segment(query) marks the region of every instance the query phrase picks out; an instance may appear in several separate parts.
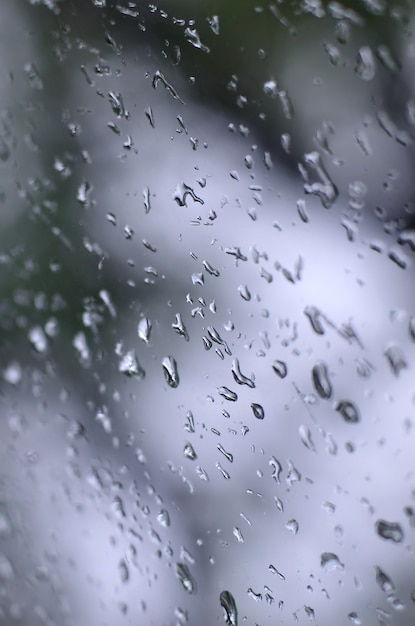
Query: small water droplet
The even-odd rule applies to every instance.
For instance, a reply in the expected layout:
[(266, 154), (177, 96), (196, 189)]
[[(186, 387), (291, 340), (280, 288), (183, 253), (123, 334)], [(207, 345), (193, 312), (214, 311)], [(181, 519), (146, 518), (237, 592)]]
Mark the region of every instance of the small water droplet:
[(229, 591), (225, 590), (220, 593), (220, 604), (224, 611), (224, 619), (225, 623), (229, 626), (237, 626), (238, 620), (237, 608), (235, 600), (232, 594)]
[(224, 398), (229, 401), (235, 401), (238, 399), (238, 395), (235, 392), (224, 386), (217, 388), (218, 393)]
[(157, 515), (157, 520), (161, 526), (165, 527), (169, 527), (170, 525), (170, 517), (168, 511), (165, 509), (161, 509), (159, 513)]
[(226, 480), (230, 479), (230, 474), (223, 468), (219, 462), (218, 461), (215, 465), (218, 470)]
[(187, 565), (183, 563), (176, 563), (176, 576), (184, 590), (188, 593), (191, 594), (195, 593), (196, 589), (196, 584), (191, 574)]
[(324, 362), (320, 361), (313, 366), (312, 371), (312, 378), (315, 389), (321, 398), (326, 399), (330, 398), (332, 394), (332, 386), (329, 379), (328, 370), (327, 366)]
[(274, 565), (270, 564), (268, 569), (275, 575), (279, 576), (278, 577), (281, 581), (285, 581), (285, 576), (280, 572), (278, 570)]
[(246, 301), (250, 301), (251, 299), (251, 294), (247, 286), (242, 284), (238, 286), (238, 291), (241, 297)]
[(150, 190), (148, 186), (146, 186), (143, 190), (143, 200), (145, 212), (147, 214), (150, 212), (151, 208), (151, 201)]
[(258, 420), (263, 420), (265, 416), (265, 412), (264, 409), (261, 404), (255, 403), (251, 403), (251, 408), (253, 412), (255, 418), (260, 419)]
[(149, 105), (145, 110), (145, 114), (152, 128), (155, 128), (155, 123), (153, 111), (151, 107)]
[(177, 315), (176, 313), (176, 318), (174, 323), (172, 323), (172, 328), (180, 335), (184, 337), (186, 341), (189, 341), (189, 336), (186, 328), (184, 324), (180, 313), (178, 313)]
[(350, 401), (343, 400), (338, 402), (337, 402), (335, 406), (335, 410), (338, 411), (345, 421), (349, 423), (356, 423), (360, 421), (360, 415), (358, 409), (356, 405)]
[(340, 561), (337, 555), (333, 553), (329, 552), (325, 552), (321, 554), (320, 560), (320, 564), (326, 572), (337, 571), (344, 571), (344, 565)]
[(196, 29), (193, 29), (189, 27), (185, 29), (184, 33), (185, 37), (189, 43), (191, 43), (194, 47), (203, 51), (204, 52), (209, 53), (210, 51), (209, 47), (208, 47), (201, 42), (200, 37)]
[(217, 449), (224, 455), (227, 460), (231, 463), (233, 462), (233, 455), (229, 452), (227, 452), (221, 444), (217, 444)]
[(152, 86), (155, 90), (160, 82), (163, 85), (172, 97), (176, 99), (183, 104), (184, 104), (183, 100), (179, 96), (176, 90), (173, 86), (165, 77), (162, 72), (156, 71), (152, 79)]
[(304, 309), (304, 313), (308, 318), (313, 329), (315, 333), (319, 335), (324, 335), (325, 331), (321, 321), (321, 313), (319, 309), (313, 306), (308, 306)]
[(6, 368), (3, 373), (3, 377), (6, 382), (12, 385), (18, 385), (22, 378), (22, 370), (20, 365), (16, 362), (11, 362)]
[(375, 529), (378, 535), (385, 540), (389, 540), (395, 543), (399, 543), (403, 541), (404, 535), (403, 530), (401, 526), (398, 522), (390, 522), (380, 519), (375, 523)]
[(277, 82), (273, 79), (266, 81), (263, 85), (263, 90), (265, 94), (274, 98), (276, 97), (277, 93)]
[(275, 360), (272, 365), (272, 367), (275, 373), (282, 379), (286, 377), (288, 372), (286, 363), (280, 360)]
[(304, 190), (306, 194), (312, 194), (317, 196), (320, 200), (324, 208), (329, 209), (334, 203), (338, 196), (338, 189), (328, 174), (322, 162), (321, 155), (316, 151), (304, 155), (304, 161), (306, 165), (319, 178), (314, 182), (310, 182), (310, 176), (305, 166), (300, 167), (300, 171), (304, 179)]
[(280, 483), (279, 477), (282, 470), (282, 467), (278, 460), (273, 456), (269, 459), (269, 464), (272, 468), (272, 476), (276, 481), (279, 485)]
[(179, 377), (177, 364), (175, 360), (172, 356), (165, 356), (162, 361), (162, 366), (166, 382), (172, 388), (177, 388), (179, 384)]
[(142, 317), (137, 326), (137, 332), (138, 336), (144, 343), (148, 344), (150, 338), (152, 327), (151, 321), (146, 317)]
[(119, 92), (108, 92), (108, 96), (111, 107), (117, 118), (123, 118), (128, 119), (129, 115), (128, 111), (126, 111), (124, 105), (122, 96)]
[(47, 339), (45, 334), (43, 330), (40, 326), (36, 326), (29, 330), (28, 338), (30, 342), (35, 350), (39, 353), (45, 353), (47, 349), (48, 345)]
[(242, 534), (242, 533), (238, 527), (234, 527), (233, 530), (233, 534), (236, 538), (238, 542), (242, 543), (244, 542), (244, 538)]
[(186, 199), (190, 195), (194, 202), (197, 202), (203, 205), (204, 204), (204, 200), (196, 195), (194, 191), (190, 186), (183, 182), (177, 184), (175, 191), (173, 195), (173, 199), (177, 202), (178, 205), (182, 207), (187, 206)]

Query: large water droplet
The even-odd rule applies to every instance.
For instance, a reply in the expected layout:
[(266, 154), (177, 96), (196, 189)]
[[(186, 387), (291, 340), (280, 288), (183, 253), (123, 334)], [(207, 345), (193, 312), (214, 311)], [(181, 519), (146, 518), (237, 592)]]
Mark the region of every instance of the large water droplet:
[(320, 563), (326, 572), (335, 571), (344, 571), (344, 565), (340, 561), (337, 555), (333, 553), (329, 552), (325, 552), (321, 554)]
[(255, 388), (255, 384), (253, 380), (241, 373), (239, 361), (238, 359), (233, 359), (231, 371), (234, 379), (238, 384), (242, 385), (246, 385), (251, 388)]
[(190, 195), (194, 202), (197, 202), (203, 205), (204, 201), (202, 198), (198, 197), (192, 188), (184, 182), (181, 182), (177, 184), (175, 191), (173, 195), (173, 199), (176, 200), (177, 204), (182, 207), (187, 206), (186, 199)]
[(124, 374), (129, 377), (135, 376), (141, 379), (145, 377), (145, 372), (139, 363), (136, 355), (134, 350), (130, 350), (122, 357), (119, 363), (119, 372)]
[(224, 619), (225, 623), (229, 626), (237, 626), (238, 620), (237, 612), (237, 608), (235, 600), (232, 594), (229, 591), (225, 590), (220, 593), (220, 604), (224, 611)]
[(165, 356), (162, 361), (162, 366), (166, 382), (172, 388), (177, 388), (179, 384), (179, 376), (178, 371), (177, 364), (175, 360), (172, 356)]
[(200, 37), (196, 29), (192, 29), (188, 27), (188, 28), (185, 29), (184, 33), (185, 37), (194, 47), (203, 51), (207, 53), (211, 52), (210, 51), (209, 47), (208, 47), (201, 42)]
[(183, 563), (176, 563), (176, 576), (180, 583), (183, 588), (187, 593), (192, 594), (196, 591), (196, 584), (191, 574), (187, 565)]
[(398, 522), (390, 522), (380, 519), (375, 523), (375, 528), (378, 535), (385, 540), (389, 540), (395, 543), (399, 543), (403, 541), (404, 535), (403, 530), (401, 526)]
[(360, 421), (360, 417), (358, 409), (356, 405), (350, 401), (343, 400), (345, 401), (340, 401), (336, 403), (335, 408), (340, 414), (346, 422), (351, 423), (356, 423)]
[(304, 187), (304, 193), (316, 195), (320, 200), (324, 208), (329, 209), (338, 197), (338, 190), (336, 186), (329, 176), (322, 163), (321, 155), (316, 151), (311, 153), (305, 154), (304, 160), (306, 165), (315, 173), (319, 180), (313, 182), (309, 182), (309, 176), (305, 167), (299, 168), (305, 180)]
[(330, 398), (332, 394), (332, 387), (329, 378), (327, 366), (324, 362), (321, 361), (316, 363), (312, 369), (312, 378), (314, 386), (317, 392), (321, 398), (326, 399)]
[(263, 420), (265, 416), (265, 412), (263, 406), (257, 403), (251, 403), (251, 408), (256, 419)]

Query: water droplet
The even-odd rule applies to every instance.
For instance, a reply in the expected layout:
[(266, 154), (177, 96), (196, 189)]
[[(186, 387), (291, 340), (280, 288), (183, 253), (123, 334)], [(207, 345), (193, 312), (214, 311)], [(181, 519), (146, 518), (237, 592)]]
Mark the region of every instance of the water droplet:
[(224, 455), (227, 460), (231, 463), (233, 462), (233, 455), (229, 452), (227, 452), (221, 444), (217, 444), (217, 449)]
[(249, 589), (248, 587), (247, 593), (249, 596), (250, 597), (257, 602), (263, 601), (262, 600), (262, 595), (260, 592), (256, 593), (251, 587)]
[(389, 540), (395, 543), (399, 543), (403, 541), (404, 535), (403, 530), (401, 526), (398, 522), (388, 522), (384, 520), (378, 519), (375, 525), (375, 529), (378, 535), (385, 540)]
[(240, 368), (239, 359), (233, 359), (231, 371), (234, 379), (238, 384), (242, 385), (246, 385), (251, 388), (255, 388), (255, 384), (253, 380), (241, 373)]
[(357, 626), (360, 626), (361, 622), (362, 623), (358, 616), (355, 612), (352, 612), (348, 614), (348, 618), (351, 622)]
[(304, 161), (310, 170), (312, 170), (319, 180), (313, 182), (309, 182), (310, 177), (305, 167), (301, 167), (300, 170), (305, 181), (304, 186), (304, 190), (306, 194), (312, 194), (318, 196), (324, 208), (329, 209), (338, 197), (338, 189), (329, 176), (323, 165), (321, 155), (315, 151), (304, 155)]
[(299, 425), (299, 432), (300, 438), (302, 442), (305, 446), (307, 448), (313, 452), (315, 452), (315, 446), (313, 441), (312, 438), (310, 430), (307, 426), (303, 425)]
[(375, 566), (376, 576), (376, 581), (381, 590), (388, 594), (389, 594), (395, 591), (395, 586), (392, 581), (380, 567)]
[(275, 373), (282, 379), (286, 377), (288, 372), (286, 363), (280, 360), (275, 360), (272, 365), (272, 367)]
[(224, 619), (225, 623), (229, 626), (237, 626), (238, 622), (237, 608), (235, 600), (232, 594), (229, 591), (225, 590), (220, 593), (220, 604), (224, 611)]
[(119, 363), (119, 372), (124, 374), (129, 377), (137, 377), (141, 379), (145, 378), (145, 372), (139, 363), (136, 355), (134, 350), (130, 350), (122, 357)]
[(236, 538), (238, 542), (242, 543), (244, 542), (244, 538), (242, 534), (242, 533), (238, 527), (234, 527), (233, 530), (233, 534)]
[(257, 403), (251, 403), (251, 408), (256, 419), (263, 420), (265, 416), (265, 412), (263, 406)]
[(155, 128), (155, 123), (153, 111), (151, 107), (149, 105), (145, 110), (145, 114), (152, 128)]
[(360, 415), (358, 409), (356, 405), (350, 401), (343, 400), (336, 403), (335, 410), (338, 411), (345, 421), (349, 423), (356, 423), (360, 421)]
[(150, 190), (148, 186), (143, 189), (143, 201), (146, 215), (150, 212), (151, 208), (151, 203)]
[(242, 284), (238, 286), (238, 291), (241, 297), (246, 301), (250, 301), (251, 299), (251, 294), (247, 286)]
[(117, 118), (123, 118), (128, 119), (129, 115), (128, 111), (126, 111), (124, 105), (122, 96), (119, 92), (108, 92), (108, 96), (111, 107)]
[(229, 401), (235, 401), (238, 399), (238, 395), (235, 392), (224, 386), (217, 388), (218, 393), (224, 398)]
[(195, 593), (196, 589), (196, 584), (191, 574), (187, 565), (183, 563), (176, 563), (176, 576), (184, 590), (188, 593), (191, 594)]
[(192, 29), (188, 27), (188, 28), (185, 29), (184, 33), (185, 37), (194, 47), (203, 51), (207, 53), (211, 52), (210, 51), (209, 47), (208, 47), (201, 42), (199, 35), (196, 29)]
[(332, 394), (332, 387), (329, 378), (327, 365), (321, 361), (316, 363), (312, 369), (312, 378), (315, 389), (321, 398), (325, 399), (329, 399)]
[(280, 572), (278, 570), (274, 565), (270, 564), (268, 569), (275, 575), (279, 576), (278, 577), (281, 581), (285, 581), (285, 576)]
[(11, 362), (6, 368), (3, 373), (3, 377), (6, 382), (12, 385), (16, 385), (19, 384), (22, 378), (22, 370), (20, 365), (16, 362)]
[(396, 346), (391, 346), (385, 351), (385, 355), (394, 375), (398, 376), (400, 372), (408, 367), (406, 360), (401, 350)]
[(218, 470), (226, 480), (230, 479), (230, 474), (223, 468), (219, 462), (218, 461), (215, 465)]
[(170, 517), (168, 511), (165, 509), (161, 509), (159, 513), (157, 515), (157, 520), (160, 524), (161, 526), (165, 527), (169, 527), (170, 525)]
[(46, 336), (43, 330), (40, 326), (34, 326), (29, 332), (28, 336), (30, 342), (35, 350), (39, 353), (45, 353), (47, 349), (48, 345)]
[(211, 17), (207, 17), (206, 20), (210, 27), (212, 31), (215, 35), (219, 35), (220, 30), (219, 27), (219, 17), (218, 15), (214, 15)]
[(194, 202), (197, 202), (203, 205), (204, 204), (204, 200), (196, 195), (194, 191), (190, 186), (183, 182), (177, 184), (175, 191), (173, 195), (173, 199), (177, 202), (178, 205), (182, 207), (187, 206), (186, 199), (190, 195)]
[(325, 552), (321, 554), (320, 560), (320, 564), (326, 572), (337, 571), (344, 571), (344, 565), (340, 561), (337, 555), (333, 553), (329, 552)]
[(325, 331), (321, 321), (321, 313), (319, 309), (313, 306), (308, 306), (304, 309), (304, 313), (308, 318), (313, 329), (315, 333), (319, 335), (324, 335)]
[(272, 468), (272, 476), (276, 481), (279, 485), (280, 483), (279, 477), (282, 470), (282, 467), (278, 460), (273, 456), (269, 459), (269, 464)]
[(186, 442), (183, 452), (185, 457), (191, 460), (195, 460), (197, 457), (197, 455), (192, 445), (188, 442)]
[(180, 335), (184, 337), (186, 341), (189, 341), (189, 336), (186, 328), (182, 320), (181, 314), (179, 313), (177, 314), (176, 315), (176, 319), (174, 323), (172, 323), (172, 328)]
[(265, 94), (274, 98), (276, 97), (277, 93), (277, 82), (273, 79), (266, 81), (263, 85), (263, 90)]
[(288, 466), (288, 470), (286, 480), (290, 487), (294, 483), (302, 481), (301, 480), (301, 475), (291, 460), (287, 461)]
[(155, 90), (160, 82), (163, 85), (172, 97), (176, 99), (183, 104), (184, 104), (183, 100), (179, 96), (176, 90), (170, 82), (168, 82), (163, 73), (159, 71), (156, 71), (152, 79), (152, 86)]
[(375, 75), (376, 68), (375, 65), (375, 59), (372, 51), (369, 46), (364, 46), (359, 49), (357, 56), (355, 68), (355, 72), (362, 80), (367, 81), (372, 80)]
[(162, 361), (162, 366), (166, 382), (172, 388), (177, 388), (179, 384), (179, 376), (178, 371), (177, 364), (175, 360), (172, 356), (165, 356)]
[(144, 343), (148, 344), (150, 338), (152, 327), (151, 321), (146, 317), (142, 317), (137, 326), (137, 332), (138, 336)]
[(291, 519), (286, 523), (285, 528), (289, 531), (294, 535), (296, 535), (298, 532), (299, 526), (298, 522), (294, 519)]

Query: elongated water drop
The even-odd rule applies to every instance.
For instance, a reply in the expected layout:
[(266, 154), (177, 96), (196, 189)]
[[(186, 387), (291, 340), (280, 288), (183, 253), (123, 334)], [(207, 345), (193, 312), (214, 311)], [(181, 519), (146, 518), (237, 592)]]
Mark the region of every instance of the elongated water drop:
[(186, 328), (184, 324), (180, 313), (176, 314), (176, 319), (174, 323), (172, 323), (172, 328), (180, 335), (184, 337), (186, 341), (189, 341), (189, 336)]
[(257, 403), (251, 403), (251, 408), (256, 419), (263, 420), (265, 416), (265, 412), (263, 406)]
[(313, 452), (315, 452), (315, 446), (313, 441), (312, 438), (310, 430), (307, 426), (303, 425), (300, 425), (299, 430), (300, 439), (305, 446), (307, 448)]
[(152, 327), (151, 321), (146, 317), (143, 317), (139, 322), (137, 328), (137, 332), (138, 336), (141, 340), (147, 344), (149, 343)]
[(240, 369), (239, 359), (233, 359), (231, 371), (234, 379), (238, 384), (242, 385), (246, 385), (251, 388), (255, 388), (255, 384), (253, 380), (243, 374)]
[(224, 398), (229, 401), (235, 401), (238, 399), (238, 395), (235, 392), (224, 386), (218, 388), (218, 393)]
[(319, 335), (324, 335), (325, 331), (321, 321), (321, 313), (317, 307), (312, 306), (308, 306), (304, 309), (304, 313), (308, 318), (313, 329), (315, 333)]
[(225, 590), (220, 593), (220, 604), (224, 611), (224, 620), (227, 625), (232, 626), (237, 626), (238, 620), (237, 612), (237, 608), (235, 600), (232, 594), (229, 591)]
[(390, 347), (385, 351), (385, 355), (393, 373), (396, 376), (398, 376), (402, 370), (408, 367), (406, 360), (402, 352), (396, 345)]
[(282, 470), (282, 467), (278, 460), (273, 456), (269, 459), (269, 464), (272, 468), (272, 476), (276, 481), (279, 485), (280, 483), (279, 477)]
[(185, 457), (191, 460), (195, 460), (197, 457), (197, 455), (192, 445), (188, 442), (186, 442), (183, 452)]
[(392, 593), (395, 589), (395, 585), (392, 581), (380, 567), (375, 566), (376, 576), (376, 581), (381, 590), (388, 594)]
[(187, 565), (183, 563), (176, 563), (176, 576), (180, 583), (183, 588), (187, 593), (192, 594), (196, 591), (196, 584), (191, 574)]
[(324, 399), (329, 399), (332, 394), (332, 387), (329, 378), (327, 365), (323, 362), (319, 360), (312, 369), (312, 378), (315, 389), (319, 396)]
[(178, 371), (177, 364), (175, 360), (172, 356), (165, 356), (162, 361), (162, 366), (166, 382), (172, 388), (177, 388), (179, 384), (179, 376)]

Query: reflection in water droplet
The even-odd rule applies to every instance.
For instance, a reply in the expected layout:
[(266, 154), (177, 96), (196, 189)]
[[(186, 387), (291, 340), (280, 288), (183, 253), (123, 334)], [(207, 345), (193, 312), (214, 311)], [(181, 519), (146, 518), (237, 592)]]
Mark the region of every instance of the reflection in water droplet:
[(136, 355), (134, 350), (130, 350), (122, 357), (119, 363), (119, 372), (124, 374), (129, 377), (133, 377), (134, 376), (143, 379), (145, 375), (145, 371), (144, 370), (139, 363)]
[(220, 593), (220, 604), (224, 611), (224, 619), (225, 623), (229, 626), (237, 626), (238, 622), (237, 609), (235, 600), (232, 594), (229, 591), (225, 590)]
[(255, 417), (260, 420), (263, 420), (265, 416), (265, 412), (263, 406), (257, 403), (251, 403), (251, 408)]
[(165, 356), (162, 361), (162, 366), (166, 382), (172, 388), (177, 388), (179, 384), (179, 376), (178, 371), (177, 364), (175, 360), (172, 356)]
[(187, 565), (183, 563), (176, 563), (176, 576), (183, 588), (187, 593), (192, 594), (196, 591), (196, 585)]
[(327, 365), (321, 361), (316, 363), (312, 369), (312, 378), (314, 386), (317, 392), (321, 398), (325, 399), (329, 399), (332, 394), (332, 387), (329, 379)]
[(341, 401), (337, 402), (335, 406), (335, 410), (338, 411), (345, 421), (349, 423), (356, 423), (360, 421), (360, 417), (358, 409), (356, 405), (350, 401)]
[(273, 363), (272, 367), (274, 371), (279, 377), (283, 379), (287, 376), (287, 367), (286, 363), (280, 360), (275, 360)]
[(403, 530), (401, 526), (398, 522), (388, 522), (384, 520), (380, 519), (376, 522), (375, 527), (376, 531), (379, 536), (386, 540), (389, 540), (395, 543), (399, 543), (403, 541), (404, 535)]
[(320, 564), (326, 572), (335, 571), (344, 571), (344, 565), (340, 561), (337, 555), (333, 553), (329, 552), (325, 552), (321, 554), (320, 560)]

